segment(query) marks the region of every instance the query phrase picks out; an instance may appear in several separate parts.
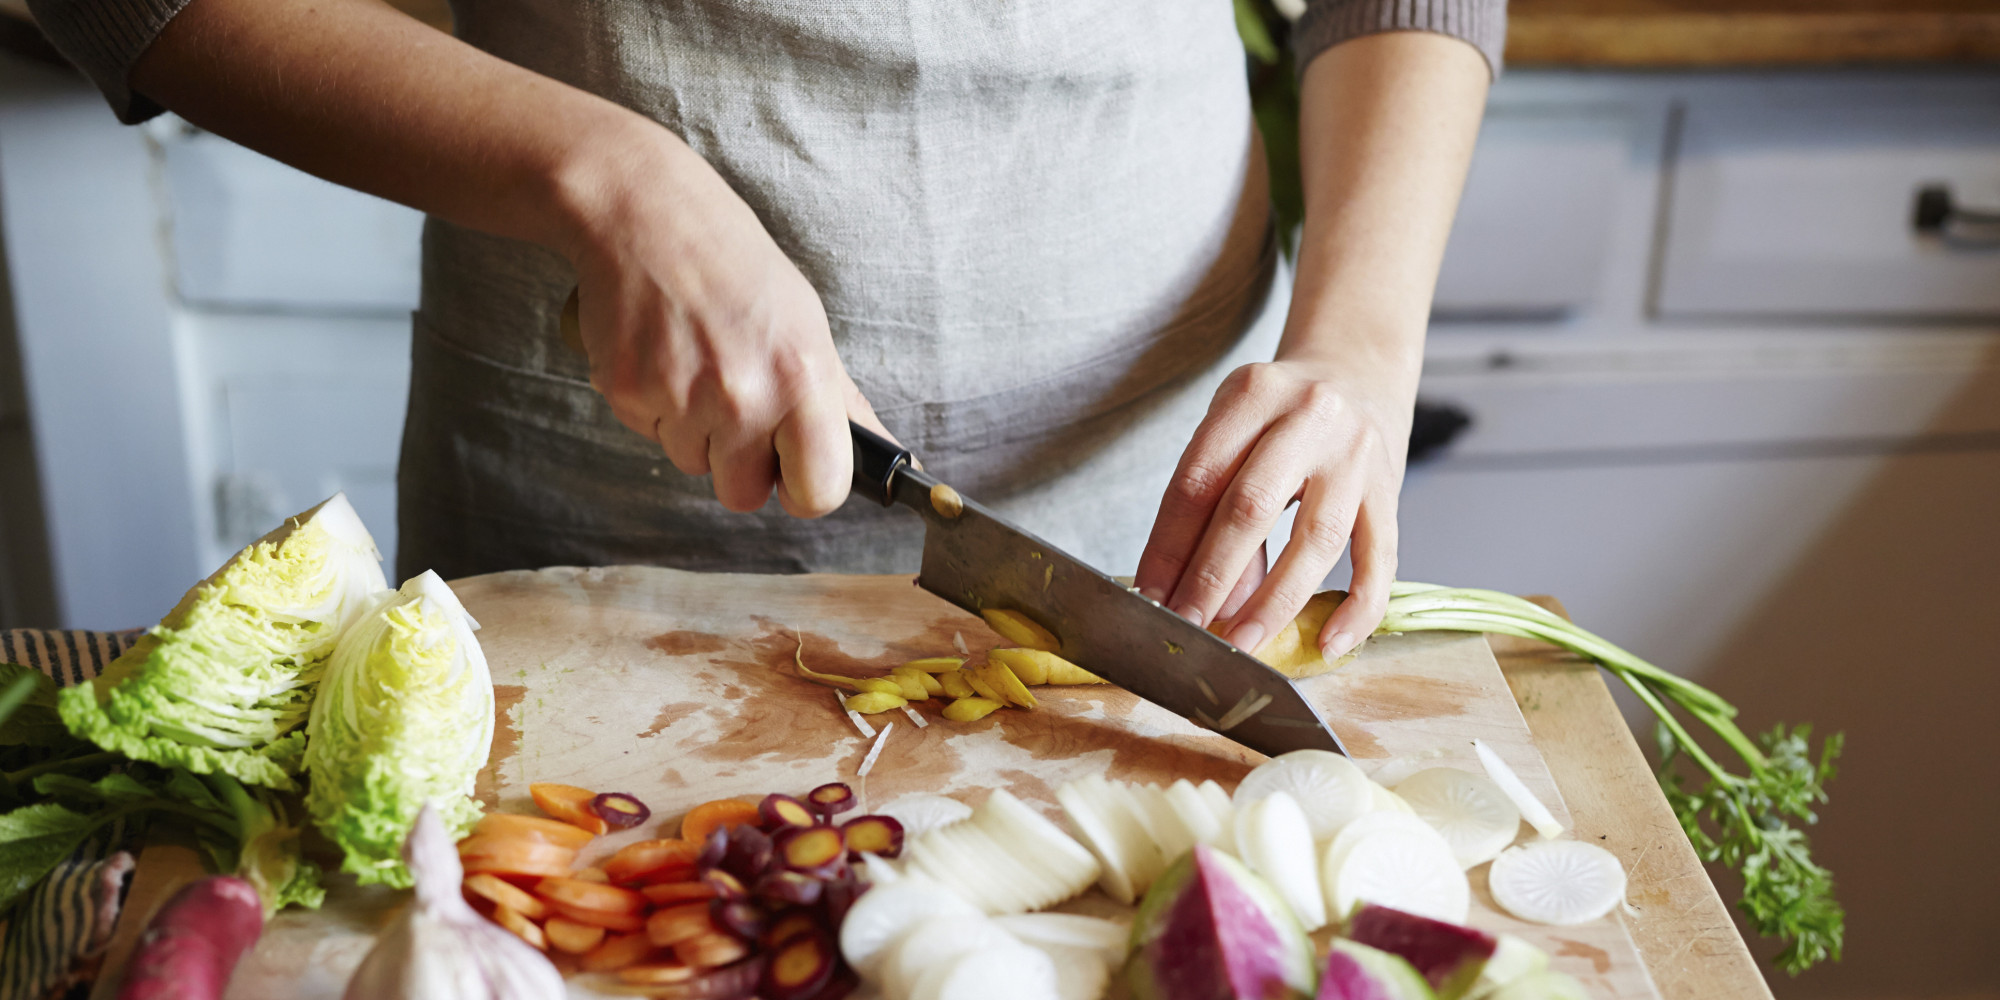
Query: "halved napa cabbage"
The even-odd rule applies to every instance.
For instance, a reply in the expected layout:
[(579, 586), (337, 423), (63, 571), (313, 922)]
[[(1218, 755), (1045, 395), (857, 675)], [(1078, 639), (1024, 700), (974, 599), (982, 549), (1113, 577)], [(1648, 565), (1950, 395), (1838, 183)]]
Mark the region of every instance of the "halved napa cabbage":
[(307, 720), (314, 689), (340, 635), (386, 588), (376, 545), (345, 496), (338, 494), (237, 553), (209, 579), (194, 587), (162, 621), (90, 684), (63, 691), (58, 705), (64, 722), (75, 735), (133, 759), (183, 767), (198, 774), (223, 773), (252, 784), (290, 791), (301, 766), (305, 735), (299, 728)]
[(493, 691), (486, 660), (472, 631), (478, 627), (443, 580), (429, 571), (415, 578), (357, 622), (342, 639), (328, 667), (312, 709), (305, 760), (311, 782), (306, 804), (318, 828), (345, 850), (344, 869), (366, 884), (412, 885), (400, 848), (425, 801), (434, 803), (454, 841), (466, 835), (481, 813), (470, 796), (490, 749), (494, 717)]

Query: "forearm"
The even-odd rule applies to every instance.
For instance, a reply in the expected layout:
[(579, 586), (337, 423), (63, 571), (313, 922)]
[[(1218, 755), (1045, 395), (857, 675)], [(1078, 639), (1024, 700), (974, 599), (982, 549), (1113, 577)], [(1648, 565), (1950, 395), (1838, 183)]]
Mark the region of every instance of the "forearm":
[(1302, 81), (1301, 153), (1306, 205), (1291, 314), (1278, 354), (1280, 360), (1323, 360), (1362, 370), (1385, 391), (1404, 400), (1414, 396), (1432, 293), (1483, 111), (1490, 73), (1478, 50), (1460, 40), (1420, 31), (1363, 36), (1336, 46), (1312, 61)]
[(374, 194), (482, 231), (537, 242), (573, 254), (585, 219), (612, 210), (602, 202), (621, 197), (619, 178), (695, 155), (663, 128), (608, 101), (493, 57), (372, 0), (194, 0), (163, 31), (131, 71), (132, 87), (197, 125), (328, 180)]

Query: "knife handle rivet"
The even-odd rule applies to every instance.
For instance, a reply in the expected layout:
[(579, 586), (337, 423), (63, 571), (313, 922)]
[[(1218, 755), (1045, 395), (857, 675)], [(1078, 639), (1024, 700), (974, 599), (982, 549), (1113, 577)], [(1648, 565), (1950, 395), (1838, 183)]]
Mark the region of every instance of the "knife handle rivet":
[(931, 504), (938, 514), (948, 519), (955, 519), (962, 514), (964, 507), (963, 499), (957, 491), (947, 484), (937, 483), (930, 488), (929, 497)]

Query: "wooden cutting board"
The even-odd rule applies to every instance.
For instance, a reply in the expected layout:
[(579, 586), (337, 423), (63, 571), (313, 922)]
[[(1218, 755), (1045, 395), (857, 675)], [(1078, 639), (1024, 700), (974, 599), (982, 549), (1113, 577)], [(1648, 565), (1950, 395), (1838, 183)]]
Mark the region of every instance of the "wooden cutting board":
[[(634, 840), (673, 833), (679, 813), (701, 801), (783, 791), (797, 794), (827, 781), (849, 781), (872, 804), (913, 792), (945, 793), (976, 803), (987, 789), (1003, 787), (1054, 816), (1053, 788), (1085, 773), (1150, 784), (1212, 778), (1231, 788), (1261, 757), (1113, 687), (1044, 688), (1037, 712), (1003, 710), (971, 725), (944, 721), (935, 702), (920, 706), (930, 725), (920, 729), (899, 712), (873, 716), (876, 725), (895, 724), (868, 779), (855, 779), (869, 746), (836, 705), (834, 692), (794, 675), (795, 651), (815, 670), (852, 675), (878, 673), (912, 658), (952, 654), (958, 636), (975, 655), (999, 643), (981, 621), (915, 588), (906, 576), (776, 576), (699, 574), (653, 568), (619, 567), (502, 573), (461, 580), (453, 586), (476, 619), (494, 680), (499, 712), (492, 758), (478, 785), (488, 807), (528, 812), (527, 784), (546, 780), (635, 794), (654, 809), (656, 822), (598, 841), (583, 859), (587, 864)], [(1496, 749), (1566, 824), (1568, 812), (1486, 643), (1479, 635), (1427, 634), (1372, 639), (1355, 663), (1301, 685), (1364, 767), (1390, 783), (1424, 766), (1479, 768), (1468, 741), (1477, 736)], [(333, 877), (326, 908), (278, 915), (232, 981), (229, 997), (334, 998), (401, 896)], [(1483, 867), (1474, 871), (1473, 925), (1519, 935), (1545, 949), (1596, 998), (1658, 998), (1620, 915), (1579, 928), (1548, 928), (1521, 923), (1497, 912), (1483, 886)], [(1100, 913), (1112, 906), (1093, 892), (1077, 905)]]

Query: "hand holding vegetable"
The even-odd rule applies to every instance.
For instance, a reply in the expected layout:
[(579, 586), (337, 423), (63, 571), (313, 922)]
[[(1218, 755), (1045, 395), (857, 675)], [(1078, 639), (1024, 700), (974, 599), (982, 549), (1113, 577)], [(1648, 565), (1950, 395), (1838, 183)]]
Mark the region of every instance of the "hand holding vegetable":
[(820, 517), (841, 505), (851, 479), (848, 418), (887, 435), (839, 361), (822, 304), (810, 284), (767, 234), (753, 212), (706, 162), (672, 135), (661, 131), (651, 142), (620, 151), (601, 167), (603, 180), (583, 191), (580, 219), (566, 249), (578, 271), (581, 333), (594, 384), (626, 426), (659, 443), (676, 468), (689, 475), (713, 474), (716, 498), (733, 511), (760, 509), (776, 487), (780, 501), (793, 516)]
[[(1243, 367), (1226, 379), (1176, 469), (1134, 580), (1142, 592), (1199, 625), (1230, 617), (1229, 641), (1253, 652), (1292, 621), (1320, 586), (1351, 540), (1354, 545), (1353, 595), (1327, 621), (1316, 642), (1329, 660), (1351, 651), (1377, 624), (1396, 570), (1396, 508), (1409, 421), (1407, 379), (1378, 375), (1371, 365), (1305, 358)], [(1295, 499), (1301, 504), (1290, 540), (1267, 576), (1261, 550), (1284, 508)]]

